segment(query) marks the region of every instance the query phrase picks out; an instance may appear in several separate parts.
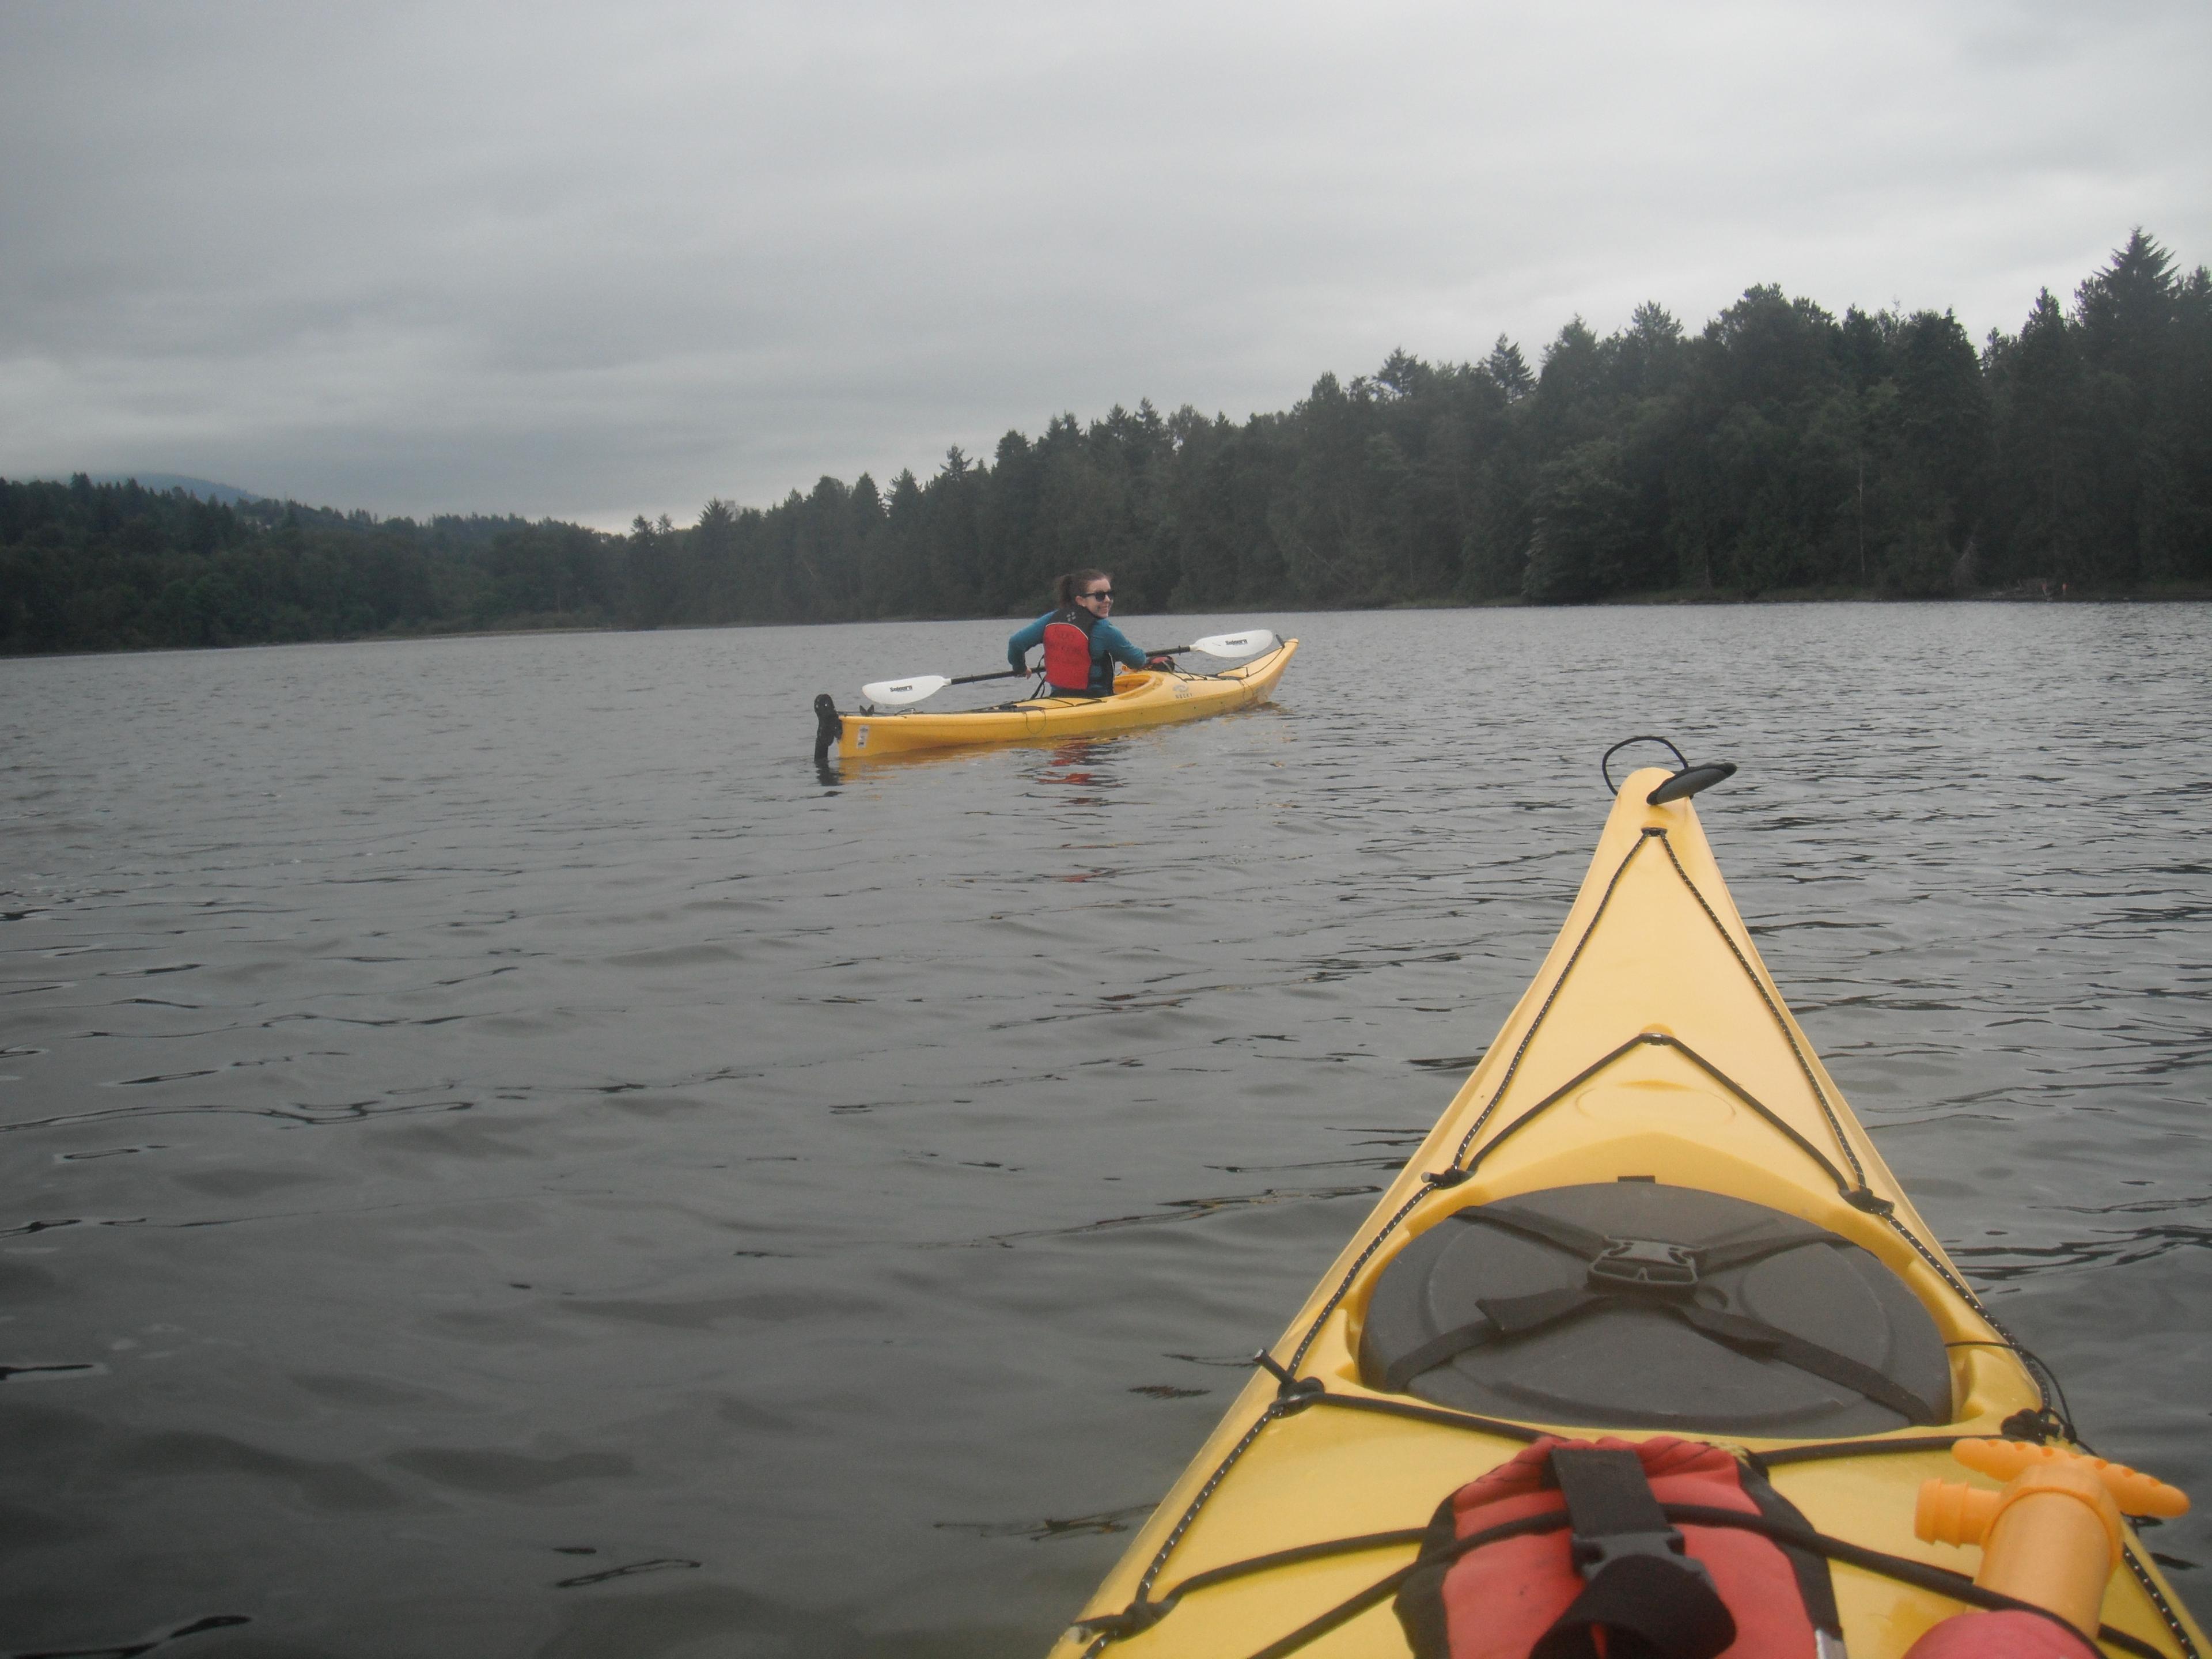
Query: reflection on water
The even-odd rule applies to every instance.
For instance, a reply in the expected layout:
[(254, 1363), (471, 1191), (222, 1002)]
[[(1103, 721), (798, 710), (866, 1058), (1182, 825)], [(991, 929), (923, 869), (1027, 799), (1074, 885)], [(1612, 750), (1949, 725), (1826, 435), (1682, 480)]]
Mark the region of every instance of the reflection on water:
[[(1494, 1032), (1559, 926), (1606, 810), (1596, 759), (1618, 738), (1652, 731), (1745, 769), (1699, 809), (1771, 968), (1900, 1176), (2008, 1323), (2059, 1369), (2098, 1448), (2209, 1495), (2207, 1055), (2205, 607), (1837, 607), (1256, 617), (1306, 641), (1273, 706), (1139, 734), (816, 769), (811, 699), (825, 662), (854, 684), (902, 661), (993, 662), (1005, 630), (991, 623), (526, 638), (0, 663), (0, 1624), (11, 1650), (343, 1655), (1010, 1655), (1037, 1652), (1095, 1582)], [(2188, 1594), (2212, 1552), (2196, 1517), (2154, 1534)]]

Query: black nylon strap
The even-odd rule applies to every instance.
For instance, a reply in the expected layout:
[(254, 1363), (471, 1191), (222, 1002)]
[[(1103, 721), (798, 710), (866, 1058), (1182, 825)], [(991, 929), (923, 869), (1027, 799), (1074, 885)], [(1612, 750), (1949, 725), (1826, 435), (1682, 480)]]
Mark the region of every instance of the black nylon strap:
[(1476, 1304), (1500, 1338), (1516, 1337), (1573, 1316), (1606, 1298), (1608, 1293), (1584, 1285), (1517, 1297), (1484, 1298)]
[(1446, 1495), (1431, 1516), (1418, 1556), (1395, 1592), (1393, 1607), (1413, 1659), (1450, 1659), (1449, 1620), (1442, 1598), (1442, 1586), (1457, 1558), (1449, 1553), (1456, 1537), (1456, 1511), (1453, 1495)]
[(1450, 1328), (1402, 1354), (1385, 1371), (1379, 1384), (1384, 1392), (1404, 1393), (1416, 1376), (1495, 1338), (1498, 1328), (1486, 1318)]
[[(1816, 1629), (1832, 1636), (1840, 1650), (1844, 1633), (1827, 1559), (1792, 1542), (1771, 1537), (1790, 1564), (1807, 1614)], [(1767, 1522), (1807, 1533), (1813, 1530), (1806, 1516), (1776, 1489), (1755, 1462), (1747, 1458), (1739, 1465), (1739, 1485)]]
[(1561, 1447), (1548, 1460), (1570, 1516), (1575, 1563), (1588, 1582), (1582, 1593), (1531, 1650), (1530, 1659), (1597, 1659), (1595, 1631), (1606, 1630), (1607, 1659), (1713, 1659), (1735, 1640), (1735, 1626), (1705, 1567), (1686, 1554), (1684, 1540), (1662, 1510), (1636, 1452), (1625, 1449)]
[(1400, 1355), (1384, 1372), (1380, 1385), (1385, 1392), (1403, 1392), (1418, 1376), (1488, 1342), (1516, 1337), (1601, 1304), (1602, 1292), (1577, 1285), (1517, 1297), (1485, 1298), (1476, 1304), (1484, 1317), (1449, 1329)]
[(1596, 1259), (1611, 1242), (1607, 1235), (1560, 1218), (1528, 1211), (1505, 1202), (1495, 1202), (1456, 1212), (1459, 1220), (1497, 1225), (1554, 1245), (1587, 1261)]
[(1674, 1531), (1661, 1507), (1637, 1454), (1630, 1449), (1560, 1446), (1551, 1451), (1548, 1468), (1562, 1494), (1577, 1539), (1671, 1534)]
[(1798, 1248), (1830, 1243), (1832, 1237), (1808, 1223), (1762, 1223), (1759, 1227), (1734, 1239), (1723, 1239), (1695, 1248), (1701, 1270), (1709, 1274)]
[(1674, 1310), (1693, 1327), (1730, 1346), (1777, 1358), (1809, 1374), (1850, 1389), (1900, 1415), (1913, 1426), (1927, 1426), (1942, 1420), (1927, 1402), (1878, 1370), (1832, 1349), (1809, 1341), (1759, 1320), (1686, 1304), (1674, 1304)]

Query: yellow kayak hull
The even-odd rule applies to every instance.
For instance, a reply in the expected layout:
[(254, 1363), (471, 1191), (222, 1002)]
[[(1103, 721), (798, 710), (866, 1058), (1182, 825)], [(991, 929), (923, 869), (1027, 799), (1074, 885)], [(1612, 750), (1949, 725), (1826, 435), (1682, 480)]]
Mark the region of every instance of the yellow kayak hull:
[[(1356, 1408), (1362, 1400), (1416, 1403), (1364, 1386), (1359, 1361), (1362, 1322), (1377, 1277), (1410, 1242), (1456, 1210), (1550, 1188), (1636, 1178), (1729, 1195), (1801, 1218), (1864, 1247), (1898, 1275), (1933, 1316), (1950, 1356), (1953, 1416), (1947, 1423), (1848, 1443), (1917, 1442), (1917, 1446), (1774, 1464), (1771, 1480), (1817, 1529), (1853, 1543), (1972, 1575), (1980, 1552), (1915, 1540), (1915, 1497), (1928, 1477), (1979, 1483), (1947, 1454), (1949, 1438), (1996, 1435), (2008, 1416), (2046, 1404), (2033, 1375), (1989, 1318), (1886, 1165), (1783, 1002), (1730, 897), (1690, 801), (1645, 804), (1667, 773), (1653, 768), (1632, 775), (1621, 789), (1577, 899), (1534, 981), (1467, 1082), (1269, 1353), (1287, 1371), (1324, 1385), (1329, 1402), (1285, 1411), (1275, 1377), (1257, 1373), (1079, 1618), (1112, 1615), (1212, 1569), (1320, 1542), (1424, 1527), (1443, 1498), (1519, 1451), (1520, 1439)], [(1054, 1648), (1054, 1659), (1232, 1659), (1267, 1648), (1413, 1559), (1414, 1546), (1403, 1544), (1255, 1572), (1194, 1589), (1148, 1629), (1108, 1638), (1077, 1625)], [(1954, 1600), (1837, 1562), (1833, 1581), (1851, 1659), (1891, 1659), (1962, 1607)], [(2205, 1639), (2134, 1539), (2106, 1593), (2105, 1623), (2175, 1656)], [(1387, 1599), (1297, 1650), (1312, 1659), (1403, 1659), (1409, 1650)], [(1701, 1431), (1694, 1437), (1761, 1453), (1814, 1443)], [(1579, 1439), (1655, 1431), (1584, 1424), (1528, 1425)]]
[(1045, 697), (989, 709), (944, 713), (915, 710), (843, 714), (836, 747), (841, 759), (850, 760), (958, 746), (1105, 735), (1229, 712), (1267, 701), (1299, 644), (1292, 638), (1244, 664), (1210, 676), (1139, 671), (1120, 674), (1111, 694), (1102, 697)]

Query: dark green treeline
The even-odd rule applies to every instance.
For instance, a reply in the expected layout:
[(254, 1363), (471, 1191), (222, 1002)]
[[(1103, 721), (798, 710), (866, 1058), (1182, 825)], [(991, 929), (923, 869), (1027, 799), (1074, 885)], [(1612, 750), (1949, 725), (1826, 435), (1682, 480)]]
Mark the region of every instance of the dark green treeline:
[(224, 507), (125, 486), (0, 482), (0, 647), (12, 652), (252, 642), (469, 628), (794, 622), (1033, 612), (1054, 574), (1086, 563), (1111, 570), (1128, 611), (1522, 599), (1561, 604), (1633, 594), (1838, 590), (1929, 595), (2045, 584), (2080, 593), (2212, 583), (2212, 274), (2178, 272), (2170, 254), (2140, 230), (2063, 305), (2045, 291), (2016, 335), (1993, 334), (1979, 351), (1950, 313), (1829, 313), (1772, 288), (1754, 288), (1693, 337), (1655, 304), (1605, 339), (1572, 320), (1531, 365), (1503, 337), (1481, 362), (1430, 364), (1401, 351), (1347, 386), (1326, 374), (1293, 410), (1245, 421), (1121, 408), (1086, 427), (1062, 416), (1034, 441), (1010, 431), (987, 464), (952, 450), (932, 478), (823, 480), (764, 512), (711, 501), (691, 527), (638, 520), (629, 538), (519, 519), (382, 520), (266, 502)]

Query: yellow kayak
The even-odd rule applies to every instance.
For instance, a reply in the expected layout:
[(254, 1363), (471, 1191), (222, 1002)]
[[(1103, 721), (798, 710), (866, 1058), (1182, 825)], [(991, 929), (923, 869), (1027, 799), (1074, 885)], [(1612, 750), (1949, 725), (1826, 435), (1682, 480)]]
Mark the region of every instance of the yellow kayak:
[[(1734, 904), (1686, 793), (1712, 780), (1642, 769), (1622, 785), (1583, 886), (1548, 956), (1485, 1056), (1054, 1652), (1056, 1659), (1404, 1658), (1413, 1647), (1395, 1602), (1436, 1557), (1439, 1504), (1519, 1456), (1549, 1455), (1547, 1437), (1648, 1448), (1663, 1436), (1709, 1443), (1792, 1504), (1827, 1565), (1838, 1631), (1820, 1637), (1820, 1658), (1896, 1659), (1942, 1620), (2004, 1606), (1997, 1548), (1917, 1536), (1923, 1482), (1948, 1481), (1954, 1509), (1984, 1513), (2013, 1487), (1961, 1464), (1985, 1440), (2000, 1471), (2075, 1447), (2032, 1362), (1994, 1322), (1899, 1185), (1786, 1007)], [(2088, 1555), (2089, 1613), (2106, 1653), (2212, 1654), (2121, 1514), (2160, 1513), (2115, 1486), (2111, 1553)]]
[(1212, 674), (1152, 671), (1122, 672), (1109, 695), (1090, 697), (1046, 696), (985, 709), (944, 713), (904, 710), (839, 713), (826, 697), (817, 700), (819, 736), (817, 757), (824, 758), (832, 741), (840, 759), (849, 760), (925, 750), (1032, 739), (1104, 735), (1224, 713), (1266, 702), (1298, 647), (1292, 638), (1239, 665)]

